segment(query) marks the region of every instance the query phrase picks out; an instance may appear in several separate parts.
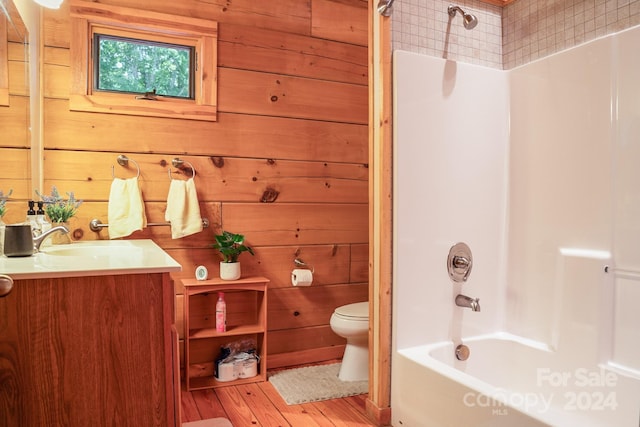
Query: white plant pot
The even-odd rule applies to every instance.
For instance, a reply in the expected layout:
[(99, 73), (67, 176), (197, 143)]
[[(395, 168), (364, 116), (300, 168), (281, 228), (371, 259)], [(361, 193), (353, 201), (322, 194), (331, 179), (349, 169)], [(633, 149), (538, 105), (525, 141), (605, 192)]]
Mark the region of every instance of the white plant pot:
[(241, 271), (240, 262), (230, 263), (220, 262), (220, 278), (224, 280), (238, 280), (241, 276)]

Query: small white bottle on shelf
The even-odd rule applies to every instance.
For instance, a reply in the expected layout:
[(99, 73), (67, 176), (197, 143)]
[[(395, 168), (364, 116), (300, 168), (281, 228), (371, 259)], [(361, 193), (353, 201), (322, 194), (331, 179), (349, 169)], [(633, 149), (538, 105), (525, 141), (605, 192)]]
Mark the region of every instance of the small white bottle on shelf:
[(27, 212), (26, 219), (26, 224), (30, 224), (31, 226), (34, 237), (40, 235), (42, 231), (40, 228), (40, 224), (37, 219), (37, 214), (35, 208), (35, 201), (32, 200), (28, 201), (29, 208)]
[[(41, 200), (37, 202), (38, 209), (36, 212), (37, 221), (40, 228), (40, 233), (44, 233), (51, 229), (52, 227), (51, 223), (48, 222), (46, 218), (44, 208), (44, 204)], [(51, 238), (47, 238), (42, 242), (41, 247), (51, 246)]]
[(226, 332), (226, 303), (224, 299), (224, 292), (218, 292), (218, 299), (216, 305), (216, 332)]

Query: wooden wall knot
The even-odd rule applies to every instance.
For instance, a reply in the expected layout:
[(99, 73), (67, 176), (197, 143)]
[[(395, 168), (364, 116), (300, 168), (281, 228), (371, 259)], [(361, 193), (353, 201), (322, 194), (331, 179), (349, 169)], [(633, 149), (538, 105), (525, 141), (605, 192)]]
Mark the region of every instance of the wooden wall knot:
[(279, 195), (279, 191), (278, 191), (271, 187), (267, 187), (263, 193), (263, 194), (260, 200), (261, 203), (272, 203), (276, 201)]
[(195, 176), (195, 174), (193, 168), (189, 166), (180, 166), (180, 170), (187, 176), (191, 177)]
[(194, 175), (194, 169), (191, 167), (182, 165), (178, 170), (178, 172), (182, 173), (186, 176), (189, 177), (193, 177)]
[(80, 228), (78, 228), (74, 230), (73, 229), (72, 236), (75, 241), (81, 240), (82, 239), (84, 235), (84, 231)]
[(210, 159), (214, 166), (218, 168), (220, 168), (224, 167), (224, 158), (221, 156), (211, 156)]

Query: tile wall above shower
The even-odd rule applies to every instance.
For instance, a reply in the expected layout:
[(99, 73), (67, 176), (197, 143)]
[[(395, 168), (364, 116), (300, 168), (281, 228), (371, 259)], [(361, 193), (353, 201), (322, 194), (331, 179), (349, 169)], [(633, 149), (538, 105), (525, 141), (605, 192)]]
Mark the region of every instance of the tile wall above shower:
[[(502, 39), (501, 8), (483, 3), (477, 0), (453, 1), (431, 0), (398, 0), (393, 4), (392, 25), (392, 49), (399, 49), (417, 53), (500, 69), (502, 68)], [(458, 14), (451, 19), (446, 10), (450, 4), (458, 5), (465, 11), (476, 16), (479, 24), (472, 30), (464, 29), (462, 16)]]
[[(393, 4), (392, 39), (393, 48), (500, 69), (510, 69), (597, 38), (629, 28), (640, 24), (640, 0), (518, 0), (503, 8), (483, 3), (478, 0), (450, 1), (435, 0), (398, 0)], [(478, 17), (479, 24), (472, 31), (463, 28), (461, 16), (455, 16), (449, 28), (448, 4), (455, 4)]]
[(519, 0), (504, 8), (503, 13), (503, 69), (510, 69), (587, 42), (640, 24), (640, 0), (547, 0), (541, 1)]

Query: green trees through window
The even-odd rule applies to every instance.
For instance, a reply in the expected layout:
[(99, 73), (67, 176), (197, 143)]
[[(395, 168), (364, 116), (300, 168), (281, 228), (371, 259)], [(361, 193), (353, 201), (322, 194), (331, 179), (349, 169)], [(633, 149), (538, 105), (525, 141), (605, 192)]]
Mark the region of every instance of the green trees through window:
[(95, 34), (94, 45), (98, 54), (94, 55), (95, 63), (95, 89), (105, 91), (140, 93), (154, 92), (158, 95), (181, 98), (194, 99), (194, 90), (193, 77), (195, 73), (195, 65), (194, 51), (192, 47), (110, 36), (101, 34)]

